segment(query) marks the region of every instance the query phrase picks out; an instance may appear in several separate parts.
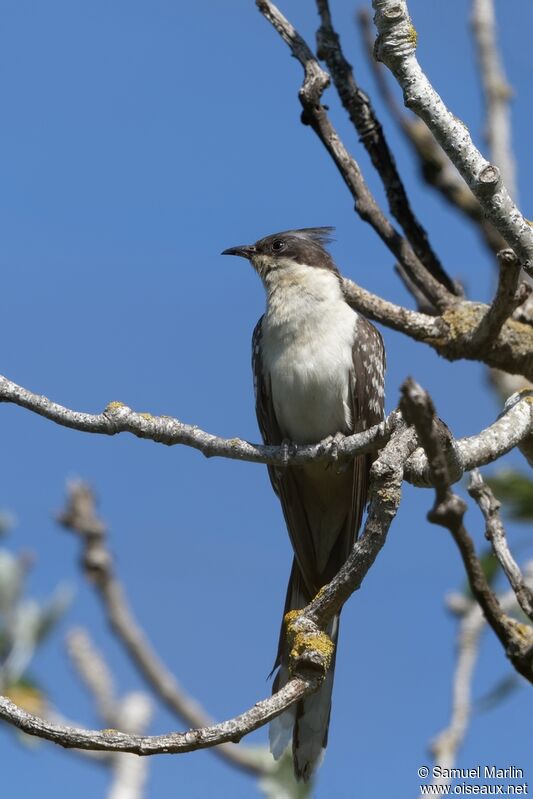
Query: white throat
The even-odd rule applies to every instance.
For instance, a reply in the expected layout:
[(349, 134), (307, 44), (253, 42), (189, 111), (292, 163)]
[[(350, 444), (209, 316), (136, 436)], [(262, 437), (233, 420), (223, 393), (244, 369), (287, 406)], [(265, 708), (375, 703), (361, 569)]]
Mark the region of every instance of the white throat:
[(263, 278), (267, 294), (267, 307), (262, 326), (262, 353), (265, 376), (270, 383), (275, 413), (283, 435), (298, 443), (312, 443), (339, 432), (350, 432), (352, 421), (350, 402), (353, 375), (352, 350), (356, 336), (357, 314), (344, 300), (338, 275), (332, 271), (289, 262), (284, 264), (278, 262), (280, 266), (267, 272)]

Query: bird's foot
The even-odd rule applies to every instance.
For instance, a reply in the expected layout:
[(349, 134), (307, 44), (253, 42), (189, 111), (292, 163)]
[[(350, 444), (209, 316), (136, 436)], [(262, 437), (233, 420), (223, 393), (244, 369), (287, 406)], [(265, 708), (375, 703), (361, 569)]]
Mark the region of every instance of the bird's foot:
[(282, 462), (282, 467), (285, 468), (289, 465), (288, 463), (290, 457), (296, 454), (297, 450), (297, 446), (294, 442), (289, 439), (283, 439), (280, 446), (281, 450)]
[(346, 461), (339, 462), (339, 448), (345, 439), (345, 435), (341, 433), (338, 433), (329, 437), (324, 441), (326, 452), (329, 448), (329, 453), (333, 459), (326, 464), (326, 469), (334, 469), (336, 474), (342, 474), (349, 468), (350, 462)]

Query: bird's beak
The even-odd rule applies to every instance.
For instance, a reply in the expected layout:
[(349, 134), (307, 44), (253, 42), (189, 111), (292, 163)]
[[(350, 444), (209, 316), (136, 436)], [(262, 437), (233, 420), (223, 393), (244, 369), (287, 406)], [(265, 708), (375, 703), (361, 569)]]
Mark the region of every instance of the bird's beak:
[(256, 252), (255, 246), (251, 245), (249, 246), (243, 245), (229, 248), (225, 250), (220, 254), (225, 255), (230, 255), (239, 256), (245, 258), (249, 260)]

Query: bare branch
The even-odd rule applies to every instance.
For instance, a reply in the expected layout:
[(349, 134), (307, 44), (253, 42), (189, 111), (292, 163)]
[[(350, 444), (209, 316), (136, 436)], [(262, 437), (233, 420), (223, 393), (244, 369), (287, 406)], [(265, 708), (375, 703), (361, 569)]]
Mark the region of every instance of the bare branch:
[[(104, 609), (109, 625), (143, 677), (168, 708), (193, 727), (207, 727), (214, 722), (198, 703), (187, 694), (173, 675), (159, 659), (132, 613), (123, 589), (114, 573), (112, 557), (107, 545), (107, 529), (104, 521), (97, 516), (94, 495), (89, 486), (80, 481), (69, 483), (67, 506), (58, 516), (58, 521), (65, 527), (79, 536), (82, 546), (81, 564), (85, 574), (95, 587)], [(257, 774), (262, 774), (266, 771), (257, 761), (253, 751), (248, 751), (230, 744), (223, 744), (213, 751), (238, 767)], [(84, 679), (90, 681), (93, 669)]]
[(303, 617), (315, 623), (323, 629), (352, 593), (358, 589), (385, 542), (388, 531), (400, 504), (404, 465), (416, 446), (416, 441), (412, 430), (400, 426), (392, 435), (390, 440), (371, 467), (370, 502), (367, 519), (362, 534), (354, 544), (347, 561), (332, 581), (321, 589), (319, 593), (302, 612)]
[[(332, 443), (329, 439), (317, 445), (294, 447), (288, 455), (283, 447), (254, 444), (238, 439), (223, 439), (169, 417), (158, 417), (143, 413), (137, 413), (121, 403), (111, 404), (103, 414), (87, 414), (68, 409), (0, 377), (0, 401), (12, 402), (55, 422), (80, 431), (113, 435), (127, 431), (139, 437), (167, 444), (180, 444), (198, 449), (206, 455), (281, 466), (296, 465), (308, 462), (330, 462), (348, 460), (358, 454), (375, 451), (384, 446), (398, 422), (398, 413), (393, 411), (385, 421), (365, 431)], [(476, 435), (459, 440), (454, 443), (457, 455), (457, 480), (462, 472), (490, 463), (517, 446), (527, 444), (533, 432), (533, 391), (524, 391), (508, 399), (502, 413), (496, 422)], [(427, 486), (432, 484), (426, 456), (420, 449), (406, 464), (405, 478), (416, 485)], [(392, 306), (405, 313), (406, 324), (417, 326), (421, 317), (428, 325), (438, 323), (434, 318)], [(350, 290), (350, 301), (366, 293), (354, 285), (354, 291)], [(97, 526), (94, 531), (97, 537), (101, 532)], [(388, 305), (383, 299), (379, 302)]]
[(505, 614), (487, 581), (473, 543), (463, 523), (466, 505), (462, 499), (451, 492), (447, 461), (441, 439), (450, 433), (438, 418), (429, 395), (409, 378), (402, 387), (401, 411), (406, 421), (415, 426), (420, 441), (426, 452), (436, 495), (435, 505), (428, 515), (429, 521), (449, 529), (460, 552), (471, 589), (487, 620), (502, 644), (506, 653), (519, 673), (533, 683), (533, 629), (517, 622)]
[(293, 55), (301, 64), (304, 70), (304, 81), (299, 93), (299, 98), (303, 108), (302, 121), (311, 126), (332, 158), (355, 201), (356, 211), (364, 221), (368, 222), (410, 275), (415, 276), (418, 285), (432, 286), (433, 298), (440, 308), (453, 303), (454, 297), (428, 273), (417, 257), (408, 241), (399, 234), (384, 215), (367, 185), (358, 164), (346, 149), (328, 116), (326, 108), (321, 103), (322, 95), (329, 82), (329, 75), (323, 71), (307, 44), (290, 23), (270, 0), (256, 0), (257, 7), (288, 45)]
[[(318, 688), (325, 674), (322, 660), (314, 657), (313, 643), (317, 635), (307, 635), (308, 644), (291, 663), (293, 677), (284, 687), (270, 698), (255, 704), (253, 708), (229, 721), (183, 733), (173, 733), (157, 736), (143, 736), (127, 734), (115, 730), (91, 731), (51, 723), (25, 712), (5, 697), (0, 697), (0, 717), (31, 735), (47, 739), (66, 747), (117, 752), (130, 752), (141, 755), (161, 753), (181, 753), (238, 741), (247, 733), (262, 726), (295, 702), (300, 700)], [(331, 617), (361, 583), (383, 545), (391, 522), (395, 515), (400, 500), (403, 465), (415, 446), (413, 431), (399, 428), (374, 465), (372, 474), (371, 505), (363, 536), (355, 545), (345, 565), (331, 583), (325, 586), (296, 622), (298, 629), (323, 628)], [(102, 537), (102, 523), (98, 520), (90, 522), (86, 543), (86, 566), (102, 591), (109, 580), (110, 560), (106, 549), (98, 554)], [(76, 508), (71, 502), (61, 521), (70, 526), (75, 524)], [(87, 521), (87, 493), (81, 497), (82, 524)], [(106, 599), (110, 613), (115, 598)], [(140, 631), (133, 629), (134, 642)], [(132, 619), (126, 621), (131, 631)], [(122, 612), (125, 606), (119, 605), (118, 610)]]
[[(121, 729), (128, 733), (140, 734), (147, 728), (152, 716), (152, 704), (148, 696), (140, 692), (131, 692), (119, 700), (115, 697), (114, 682), (110, 669), (103, 656), (96, 648), (87, 632), (81, 628), (75, 628), (69, 634), (67, 640), (68, 652), (77, 672), (95, 700), (99, 714), (108, 727)], [(125, 753), (105, 753), (86, 750), (77, 750), (77, 754), (104, 755), (106, 764), (111, 770), (112, 780), (107, 799), (141, 799), (148, 774), (148, 760)]]
[(533, 381), (533, 326), (513, 318), (505, 321), (496, 339), (485, 343), (485, 347), (480, 347), (475, 336), (483, 319), (489, 310), (489, 306), (479, 303), (463, 301), (449, 307), (438, 317), (415, 312), (389, 302), (363, 289), (351, 281), (344, 279), (343, 286), (345, 295), (350, 304), (370, 318), (421, 342), (426, 343), (442, 356), (449, 360), (468, 359), (482, 362), (489, 366), (524, 376)]
[[(471, 685), (475, 666), (478, 658), (480, 639), (486, 624), (484, 616), (477, 602), (471, 600), (460, 622), (457, 645), (457, 655), (452, 687), (452, 709), (449, 724), (431, 743), (430, 748), (435, 760), (435, 764), (445, 770), (452, 768), (455, 763), (458, 752), (463, 742), (470, 719), (471, 713)], [(449, 779), (444, 777), (433, 780), (434, 784), (449, 784)]]
[(531, 286), (524, 283), (519, 287), (519, 282), (521, 271), (521, 266), (513, 250), (505, 249), (498, 252), (498, 258), (500, 265), (497, 291), (493, 301), (479, 325), (472, 335), (471, 343), (473, 348), (479, 347), (481, 351), (498, 338), (504, 324), (511, 316), (514, 310), (524, 302), (531, 292)]
[(475, 469), (471, 474), (468, 490), (469, 494), (477, 503), (485, 519), (486, 525), (486, 537), (490, 542), (494, 552), (516, 596), (517, 601), (525, 615), (533, 622), (533, 593), (526, 583), (519, 567), (510, 551), (499, 511), (501, 505), (490, 488), (484, 481), (479, 471)]
[(67, 647), (68, 653), (80, 678), (89, 691), (95, 701), (100, 717), (112, 727), (116, 724), (115, 718), (117, 709), (113, 676), (101, 653), (97, 650), (86, 631), (81, 628), (75, 628), (70, 631), (67, 638)]
[[(454, 595), (447, 600), (454, 611), (456, 605), (460, 603), (460, 622), (457, 640), (457, 654), (452, 687), (452, 706), (449, 724), (432, 741), (430, 747), (436, 766), (440, 767), (442, 773), (448, 775), (456, 763), (457, 756), (466, 735), (472, 712), (472, 683), (474, 670), (479, 654), (480, 638), (486, 627), (486, 620), (477, 602), (462, 595)], [(516, 597), (513, 591), (509, 591), (498, 598), (503, 612), (510, 613), (517, 607)], [(442, 776), (433, 779), (433, 785), (447, 785), (451, 783), (451, 776)]]
[(426, 124), (458, 170), (480, 203), (487, 216), (517, 255), (527, 273), (533, 275), (533, 229), (513, 202), (503, 182), (498, 168), (486, 160), (476, 148), (465, 125), (451, 114), (424, 74), (415, 56), (416, 32), (411, 22), (405, 0), (373, 0), (375, 20), (379, 35), (376, 45), (378, 56), (391, 70), (404, 91), (404, 101)]
[(509, 103), (513, 93), (505, 75), (496, 39), (496, 24), (493, 0), (472, 0), (472, 23), (486, 105), (486, 133), (490, 150), (490, 157), (500, 170), (503, 179), (511, 196), (517, 198), (516, 177), (516, 166), (512, 151), (511, 136), (511, 125)]
[(416, 312), (397, 305), (369, 292), (352, 281), (345, 278), (343, 282), (343, 292), (348, 302), (355, 308), (370, 318), (407, 335), (414, 339), (437, 347), (447, 336), (447, 326), (441, 322), (441, 317)]
[(119, 752), (129, 752), (143, 756), (158, 754), (179, 754), (212, 747), (226, 742), (237, 742), (245, 735), (263, 726), (293, 704), (316, 690), (322, 679), (317, 675), (303, 677), (295, 676), (279, 691), (268, 698), (257, 703), (247, 711), (227, 721), (204, 728), (152, 736), (143, 736), (124, 733), (114, 729), (92, 730), (64, 726), (50, 722), (26, 712), (5, 697), (0, 697), (0, 718), (31, 735), (51, 741), (64, 747)]
[(446, 155), (442, 148), (421, 119), (405, 112), (397, 102), (386, 80), (384, 67), (374, 58), (374, 36), (370, 15), (366, 9), (360, 9), (358, 16), (368, 61), (374, 75), (378, 89), (384, 102), (414, 151), (419, 162), (422, 177), (428, 185), (436, 189), (451, 206), (465, 215), (478, 226), (489, 249), (495, 253), (507, 246), (504, 239), (485, 216), (482, 207)]
[(171, 446), (181, 444), (198, 450), (207, 457), (217, 456), (226, 458), (280, 466), (297, 465), (312, 461), (332, 462), (338, 459), (350, 459), (355, 455), (373, 451), (387, 441), (396, 420), (391, 415), (386, 421), (364, 432), (348, 437), (338, 446), (328, 439), (316, 445), (299, 447), (295, 454), (288, 455), (283, 447), (254, 444), (235, 438), (226, 439), (207, 433), (196, 426), (187, 424), (168, 416), (153, 416), (149, 413), (138, 413), (120, 402), (111, 402), (101, 414), (90, 414), (71, 410), (51, 401), (43, 395), (35, 394), (0, 375), (0, 402), (9, 402), (25, 408), (63, 426), (83, 432), (111, 435), (128, 432), (138, 437)]
[[(384, 132), (369, 98), (356, 83), (352, 67), (345, 58), (338, 35), (334, 29), (328, 0), (317, 0), (317, 5), (322, 24), (317, 33), (317, 56), (326, 62), (342, 103), (348, 114), (384, 185), (390, 210), (403, 229), (418, 258), (428, 272), (437, 282), (430, 280), (422, 272), (406, 273), (418, 290), (439, 307), (439, 303), (449, 304), (448, 293), (457, 294), (456, 286), (446, 273), (431, 246), (426, 232), (413, 213), (393, 156), (387, 143)], [(443, 294), (442, 285), (448, 290)]]

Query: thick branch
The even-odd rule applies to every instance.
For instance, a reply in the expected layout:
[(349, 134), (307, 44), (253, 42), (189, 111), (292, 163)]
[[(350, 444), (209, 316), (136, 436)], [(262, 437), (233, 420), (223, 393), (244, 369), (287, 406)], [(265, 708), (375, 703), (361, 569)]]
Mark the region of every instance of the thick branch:
[(377, 54), (393, 73), (404, 91), (404, 101), (426, 124), (458, 170), (480, 203), (485, 213), (518, 257), (527, 273), (533, 275), (533, 229), (513, 202), (496, 166), (488, 162), (476, 148), (465, 125), (449, 111), (424, 74), (415, 56), (416, 33), (410, 20), (406, 0), (373, 0), (373, 6), (376, 12), (375, 21), (379, 35), (376, 44)]
[[(509, 398), (502, 412), (494, 423), (474, 436), (448, 441), (449, 448), (453, 450), (454, 464), (454, 475), (448, 474), (448, 479), (454, 482), (460, 479), (463, 473), (471, 470), (477, 466), (485, 465), (498, 459), (530, 437), (533, 431), (533, 391), (524, 391)], [(428, 458), (422, 447), (414, 453), (406, 464), (405, 477), (408, 481), (420, 486), (431, 486), (433, 478)], [(446, 427), (446, 437), (451, 436)]]
[(316, 0), (321, 21), (321, 25), (317, 33), (317, 55), (326, 62), (342, 103), (359, 135), (384, 186), (390, 210), (403, 229), (418, 258), (430, 275), (421, 270), (407, 274), (417, 288), (438, 307), (449, 304), (449, 293), (457, 294), (456, 286), (446, 273), (431, 246), (426, 232), (413, 213), (393, 155), (388, 146), (383, 129), (369, 98), (356, 83), (352, 67), (345, 58), (338, 35), (334, 29), (328, 0)]
[[(137, 413), (121, 403), (113, 403), (101, 414), (82, 413), (64, 407), (0, 377), (0, 401), (11, 402), (67, 427), (85, 432), (113, 435), (127, 431), (139, 437), (170, 445), (180, 444), (198, 449), (206, 455), (281, 466), (294, 465), (310, 462), (331, 462), (351, 459), (355, 455), (378, 450), (385, 445), (398, 422), (398, 412), (392, 412), (384, 422), (368, 430), (334, 442), (327, 440), (317, 445), (293, 447), (288, 453), (283, 447), (254, 444), (238, 439), (223, 439), (169, 417), (158, 417), (143, 413)], [(475, 467), (488, 464), (527, 440), (533, 432), (533, 392), (525, 391), (509, 398), (502, 413), (496, 422), (476, 435), (459, 440), (454, 445), (457, 453), (458, 475)], [(426, 456), (420, 449), (410, 458), (405, 470), (405, 478), (416, 485), (431, 486), (431, 477)], [(421, 317), (428, 320), (428, 324), (435, 323), (436, 319), (408, 311), (404, 312), (416, 320)]]
[(207, 433), (196, 426), (187, 424), (168, 416), (153, 416), (149, 413), (138, 413), (120, 402), (111, 402), (101, 414), (91, 414), (71, 410), (53, 402), (44, 396), (35, 394), (0, 375), (0, 402), (9, 402), (25, 408), (63, 426), (83, 432), (111, 435), (128, 432), (138, 437), (171, 446), (181, 444), (198, 450), (207, 457), (219, 457), (280, 466), (301, 464), (313, 461), (333, 462), (338, 459), (351, 459), (354, 455), (373, 451), (387, 441), (395, 422), (394, 414), (381, 424), (361, 433), (348, 437), (338, 445), (327, 440), (316, 445), (299, 447), (296, 453), (288, 455), (284, 447), (254, 444), (236, 438), (226, 439)]
[(417, 275), (421, 285), (432, 285), (439, 296), (439, 308), (451, 304), (454, 299), (423, 267), (408, 241), (399, 234), (384, 215), (367, 185), (358, 164), (346, 149), (328, 116), (326, 107), (321, 103), (323, 93), (329, 82), (329, 76), (322, 69), (307, 44), (290, 23), (270, 0), (256, 0), (257, 8), (273, 26), (290, 48), (292, 54), (301, 64), (304, 70), (304, 81), (299, 93), (299, 98), (303, 108), (302, 121), (311, 126), (332, 158), (355, 201), (356, 210), (363, 220), (369, 223), (410, 275)]

